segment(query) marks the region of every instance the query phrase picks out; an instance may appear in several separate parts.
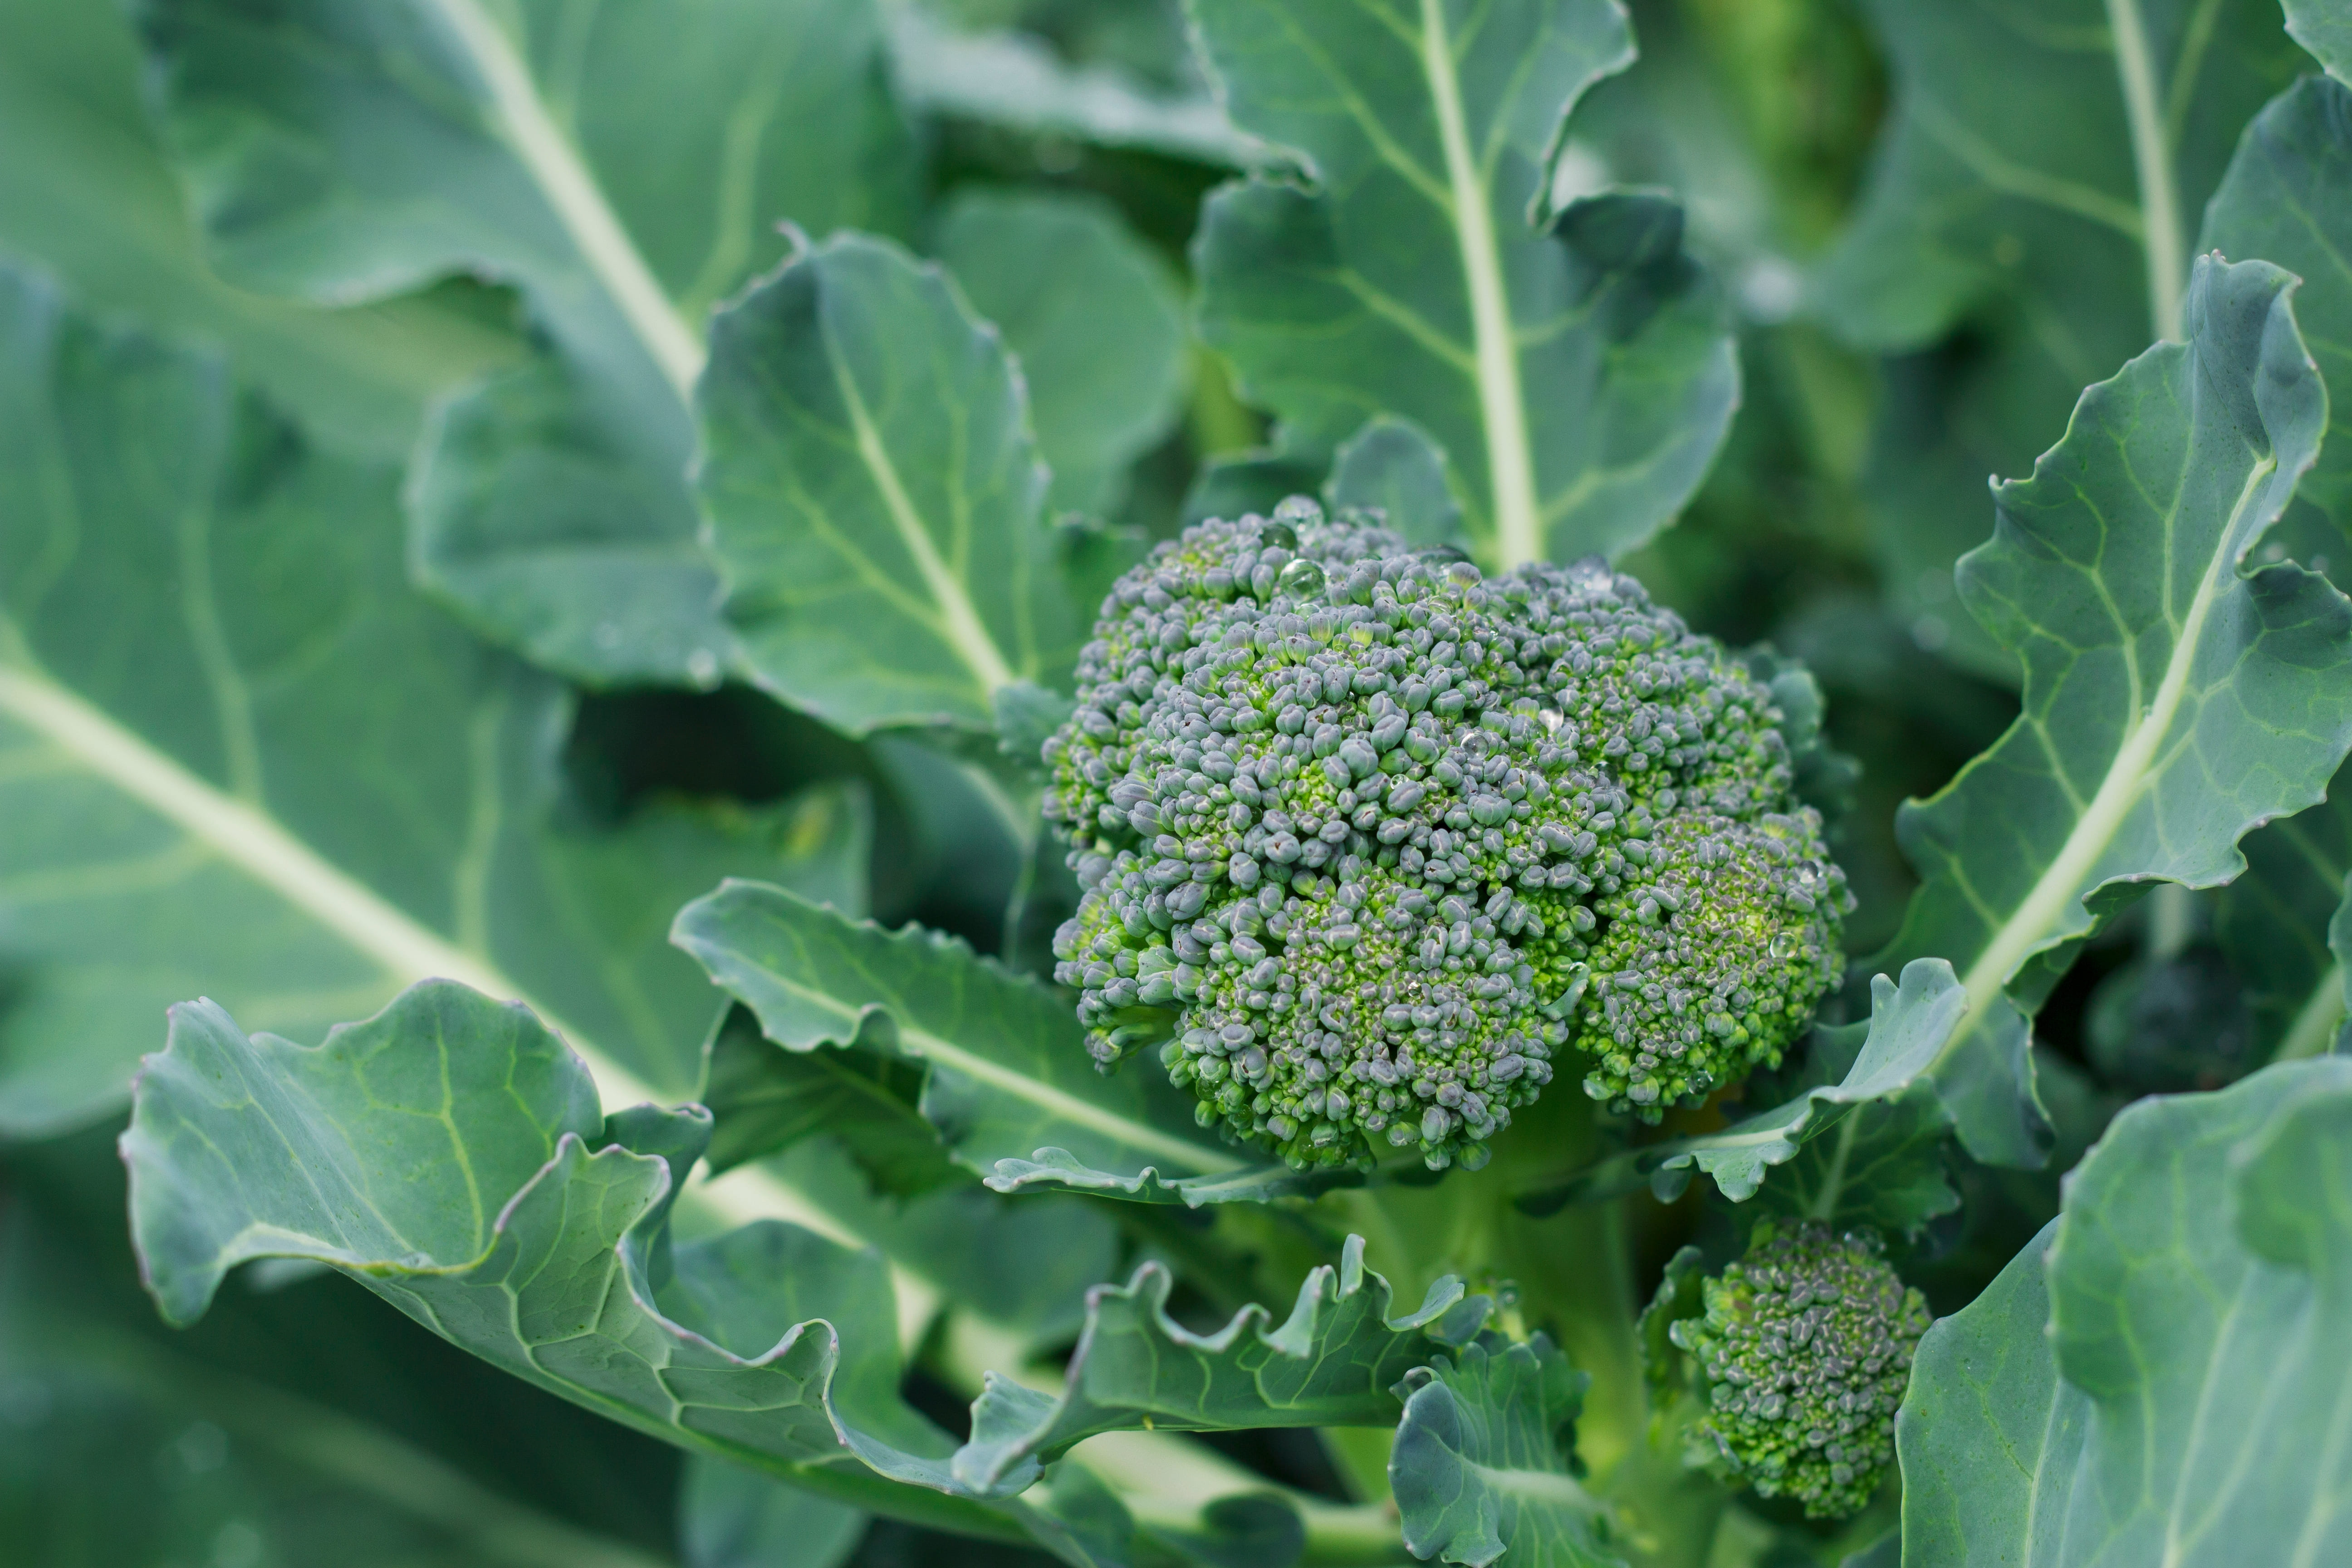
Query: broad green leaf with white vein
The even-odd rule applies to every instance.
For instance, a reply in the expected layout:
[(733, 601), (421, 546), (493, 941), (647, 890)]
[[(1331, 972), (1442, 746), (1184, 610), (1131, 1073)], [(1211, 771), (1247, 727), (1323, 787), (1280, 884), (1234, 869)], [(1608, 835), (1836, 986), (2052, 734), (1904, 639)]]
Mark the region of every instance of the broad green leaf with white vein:
[(2352, 1303), (2352, 1066), (2333, 1060), (2276, 1066), (2220, 1093), (2152, 1099), (2126, 1110), (2067, 1184), (2064, 1211), (1969, 1308), (1934, 1326), (1921, 1344), (1896, 1431), (1904, 1477), (1904, 1563), (1920, 1568), (2054, 1568), (2160, 1562), (2184, 1568), (2262, 1562), (2317, 1565), (2352, 1553), (2352, 1451), (2341, 1439), (2352, 1356), (2341, 1330)]
[(2338, 0), (2284, 0), (2287, 31), (2338, 80), (2352, 77), (2352, 16), (2347, 16)]
[(1849, 228), (1807, 284), (1811, 308), (1846, 338), (1870, 349), (1907, 353), (1966, 323), (1965, 350), (1899, 363), (1884, 405), (1864, 493), (1894, 603), (1928, 645), (1995, 679), (2015, 679), (2014, 661), (1951, 602), (1949, 567), (1989, 533), (1982, 477), (2019, 473), (2053, 437), (2079, 390), (2157, 338), (2177, 338), (2199, 215), (2218, 184), (2238, 131), (2301, 67), (2273, 0), (2060, 0), (2032, 6), (1982, 0), (1927, 5), (1875, 0), (1867, 7), (1894, 76), (1892, 104), (1868, 182)]
[(957, 1160), (983, 1173), (1046, 1148), (1066, 1149), (1096, 1167), (1127, 1172), (1150, 1164), (1183, 1175), (1233, 1172), (1244, 1163), (1196, 1127), (1186, 1099), (1158, 1072), (1132, 1071), (1108, 1076), (1096, 1071), (1068, 1002), (1038, 983), (1008, 973), (952, 939), (913, 927), (893, 933), (839, 914), (780, 888), (732, 880), (678, 912), (674, 940), (703, 963), (714, 980), (751, 1008), (777, 1048), (804, 1051), (852, 1045), (898, 1051), (929, 1066), (920, 1107)]
[[(2024, 711), (2008, 732), (1933, 799), (1903, 809), (1897, 837), (1925, 879), (1879, 969), (1922, 955), (1946, 958), (1961, 975), (1969, 1013), (1935, 1071), (1969, 1151), (1996, 1163), (2035, 1163), (2043, 1131), (2030, 1092), (2026, 1025), (2084, 939), (2154, 880), (2214, 887), (2244, 868), (2236, 842), (2255, 825), (2317, 802), (2352, 738), (2352, 606), (2323, 579), (2290, 563), (2243, 570), (2315, 458), (2327, 397), (2294, 326), (2289, 276), (2266, 263), (2199, 260), (2188, 292), (2186, 344), (2159, 344), (2084, 394), (2064, 440), (2037, 463), (2033, 478), (1996, 487), (1996, 537), (1961, 563), (1961, 594), (1998, 643), (2015, 650), (2025, 671)], [(1975, 1089), (1956, 1088), (1974, 1063)]]
[(1041, 457), (1052, 473), (1045, 503), (1050, 510), (1107, 515), (1124, 499), (1126, 471), (1139, 455), (1167, 437), (1185, 389), (1187, 344), (1181, 299), (1167, 265), (1149, 250), (1108, 205), (1076, 195), (966, 190), (952, 199), (938, 222), (937, 254), (980, 315), (996, 327), (1019, 362)]
[(851, 803), (836, 795), (726, 822), (666, 807), (607, 832), (566, 815), (556, 759), (570, 706), (554, 686), (488, 653), (407, 588), (401, 569), (394, 473), (311, 451), (297, 430), (240, 392), (218, 359), (88, 324), (38, 283), (0, 275), (0, 957), (15, 981), (0, 1019), (0, 1123), (16, 1131), (68, 1125), (115, 1109), (166, 1005), (207, 992), (276, 1029), (309, 1035), (375, 1007), (410, 981), (447, 973), (530, 994), (615, 1064), (677, 1093), (691, 1089), (709, 997), (694, 969), (662, 942), (667, 910), (717, 875), (762, 865), (825, 898), (859, 899), (863, 858)]
[(751, 675), (781, 698), (855, 734), (885, 725), (947, 721), (982, 729), (992, 725), (994, 693), (1074, 653), (1080, 627), (1059, 578), (1055, 542), (1040, 515), (1045, 481), (1018, 378), (998, 335), (977, 320), (944, 276), (884, 241), (843, 236), (806, 252), (718, 315), (698, 405), (705, 433), (697, 482), (728, 591), (727, 612)]
[(1202, 335), (1234, 362), (1239, 391), (1276, 414), (1284, 456), (1318, 466), (1372, 415), (1392, 412), (1420, 425), (1449, 458), (1448, 477), (1481, 555), (1496, 565), (1631, 549), (1672, 518), (1704, 477), (1738, 401), (1737, 364), (1716, 293), (1681, 247), (1681, 212), (1656, 195), (1612, 192), (1551, 214), (1547, 194), (1567, 114), (1592, 82), (1624, 68), (1634, 57), (1625, 13), (1612, 0), (1192, 0), (1192, 10), (1236, 124), (1302, 156), (1313, 187), (1262, 177), (1219, 191), (1207, 205), (1195, 247)]
[(310, 1258), (334, 1266), (457, 1343), (541, 1387), (667, 1441), (740, 1460), (856, 1506), (1015, 1540), (1040, 1516), (1017, 1502), (978, 1504), (948, 1495), (950, 1439), (899, 1400), (891, 1281), (880, 1258), (774, 1220), (673, 1247), (667, 1221), (677, 1184), (708, 1143), (709, 1113), (642, 1107), (605, 1119), (583, 1063), (526, 1010), (441, 981), (413, 987), (374, 1019), (337, 1028), (319, 1048), (244, 1033), (210, 1002), (175, 1006), (167, 1048), (147, 1061), (122, 1148), (131, 1176), (132, 1226), (145, 1279), (169, 1321), (186, 1322), (204, 1312), (227, 1269), (256, 1257)]
[[(477, 626), (548, 664), (591, 679), (714, 678), (729, 653), (682, 481), (692, 435), (687, 399), (704, 356), (700, 320), (712, 303), (783, 252), (773, 223), (902, 226), (913, 195), (910, 140), (882, 84), (879, 25), (870, 4), (704, 0), (686, 27), (669, 5), (631, 0), (583, 11), (547, 0), (499, 8), (476, 0), (336, 0), (291, 11), (247, 0), (142, 0), (133, 10), (151, 58), (164, 127), (217, 268), (242, 287), (330, 303), (378, 299), (456, 272), (513, 280), (554, 341), (561, 363), (529, 373), (528, 396), (494, 384), (461, 400), (425, 452), (415, 526), (425, 575)], [(570, 510), (582, 491), (560, 479), (625, 473), (635, 504)], [(642, 595), (674, 618), (631, 614)]]
[(189, 230), (182, 197), (139, 97), (139, 54), (119, 8), (65, 0), (0, 0), (0, 250), (57, 272), (91, 309), (134, 310), (144, 326), (216, 337), (237, 355), (242, 372), (284, 406), (301, 408), (311, 434), (341, 450), (385, 462), (406, 457), (428, 400), (525, 353), (518, 336), (491, 316), (495, 299), (465, 300), (450, 289), (362, 310), (329, 310), (256, 295), (224, 283), (208, 269)]
[(1406, 1540), (1416, 1556), (1481, 1568), (1501, 1558), (1559, 1568), (1608, 1568), (1623, 1561), (1606, 1546), (1603, 1510), (1570, 1471), (1570, 1436), (1588, 1379), (1540, 1334), (1526, 1344), (1475, 1343), (1410, 1373), (1397, 1390), (1406, 1403), (1388, 1468)]

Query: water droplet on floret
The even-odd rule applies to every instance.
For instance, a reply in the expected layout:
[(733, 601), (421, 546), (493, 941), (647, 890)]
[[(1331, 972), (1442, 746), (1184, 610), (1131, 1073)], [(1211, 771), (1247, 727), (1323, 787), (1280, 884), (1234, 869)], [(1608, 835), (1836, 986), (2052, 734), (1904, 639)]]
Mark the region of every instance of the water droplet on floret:
[(1615, 574), (1602, 556), (1592, 554), (1576, 560), (1564, 568), (1564, 574), (1572, 587), (1585, 593), (1596, 594), (1612, 592), (1616, 584)]
[(1324, 593), (1327, 574), (1319, 563), (1311, 559), (1298, 558), (1291, 561), (1281, 569), (1276, 580), (1276, 589), (1279, 594), (1298, 598), (1318, 598)]
[(1259, 532), (1259, 542), (1262, 547), (1276, 546), (1287, 550), (1296, 551), (1299, 542), (1296, 531), (1288, 523), (1278, 521), (1267, 523)]

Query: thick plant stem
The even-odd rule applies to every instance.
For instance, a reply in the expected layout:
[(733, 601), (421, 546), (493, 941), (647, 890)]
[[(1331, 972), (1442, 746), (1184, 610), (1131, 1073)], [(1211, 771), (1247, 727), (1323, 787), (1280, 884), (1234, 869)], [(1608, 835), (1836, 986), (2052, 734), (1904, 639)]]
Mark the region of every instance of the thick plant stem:
[(1536, 1175), (1596, 1156), (1603, 1137), (1593, 1105), (1569, 1084), (1558, 1087), (1496, 1139), (1494, 1162), (1480, 1173), (1454, 1172), (1430, 1188), (1391, 1186), (1334, 1194), (1325, 1200), (1335, 1223), (1366, 1235), (1368, 1265), (1391, 1279), (1402, 1302), (1417, 1301), (1430, 1280), (1445, 1272), (1463, 1276), (1473, 1290), (1513, 1288), (1505, 1327), (1549, 1334), (1592, 1381), (1578, 1426), (1578, 1450), (1594, 1478), (1601, 1477), (1639, 1442), (1646, 1418), (1634, 1322), (1636, 1310), (1620, 1205), (1579, 1205), (1540, 1220), (1520, 1214), (1510, 1199)]

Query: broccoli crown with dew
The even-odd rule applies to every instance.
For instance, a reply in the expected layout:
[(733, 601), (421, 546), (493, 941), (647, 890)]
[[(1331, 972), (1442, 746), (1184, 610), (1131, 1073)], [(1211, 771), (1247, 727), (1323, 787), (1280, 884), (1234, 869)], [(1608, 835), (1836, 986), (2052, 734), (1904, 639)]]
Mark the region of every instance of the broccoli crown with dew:
[(1844, 879), (1822, 850), (1819, 816), (1790, 798), (1788, 754), (1769, 695), (1736, 660), (1597, 559), (1486, 579), (1455, 551), (1413, 551), (1395, 536), (1292, 500), (1274, 516), (1199, 523), (1118, 582), (1080, 658), (1074, 715), (1046, 743), (1046, 813), (1066, 836), (1084, 898), (1056, 937), (1057, 978), (1078, 989), (1091, 1051), (1105, 1067), (1147, 1044), (1199, 1099), (1201, 1123), (1269, 1141), (1294, 1164), (1369, 1163), (1380, 1145), (1415, 1146), (1431, 1165), (1484, 1163), (1486, 1141), (1551, 1077), (1554, 1053), (1571, 1041), (1591, 1058), (1585, 1092), (1649, 1120), (1780, 1055), (1836, 977)]
[(1883, 1257), (1877, 1235), (1865, 1229), (1837, 1235), (1819, 1221), (1792, 1226), (1767, 1219), (1757, 1226), (1745, 1257), (1703, 1284), (1704, 1315), (1675, 1321), (1670, 1337), (1695, 1358), (1704, 1376), (1708, 1408), (1695, 1427), (1713, 1465), (1767, 1496), (1801, 1500), (1809, 1518), (1845, 1518), (1864, 1507), (1895, 1458), (1894, 1425), (1914, 1352), (1932, 1317), (1919, 1290), (1906, 1287)]

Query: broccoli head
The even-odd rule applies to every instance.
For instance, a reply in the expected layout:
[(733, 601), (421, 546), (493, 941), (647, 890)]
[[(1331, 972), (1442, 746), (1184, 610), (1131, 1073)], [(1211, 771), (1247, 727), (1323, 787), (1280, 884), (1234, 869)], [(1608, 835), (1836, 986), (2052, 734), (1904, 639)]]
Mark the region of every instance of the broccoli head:
[(1860, 1229), (1839, 1235), (1819, 1222), (1790, 1224), (1767, 1219), (1757, 1226), (1744, 1258), (1701, 1284), (1705, 1314), (1674, 1322), (1669, 1336), (1695, 1359), (1703, 1375), (1707, 1408), (1695, 1428), (1714, 1467), (1767, 1496), (1801, 1500), (1809, 1518), (1847, 1518), (1864, 1507), (1894, 1459), (1894, 1424), (1915, 1349), (1932, 1320), (1921, 1292), (1906, 1287), (1884, 1258), (1876, 1233)]
[(1068, 841), (1083, 901), (1056, 936), (1057, 978), (1078, 990), (1091, 1052), (1104, 1067), (1148, 1045), (1198, 1098), (1201, 1123), (1269, 1141), (1294, 1164), (1366, 1164), (1384, 1147), (1415, 1146), (1430, 1165), (1484, 1163), (1486, 1140), (1548, 1083), (1563, 1046), (1584, 1053), (1588, 1095), (1650, 1120), (1780, 1056), (1837, 975), (1844, 879), (1822, 849), (1820, 817), (1790, 797), (1789, 756), (1768, 691), (1734, 658), (1598, 559), (1487, 578), (1455, 551), (1423, 550), (1295, 498), (1268, 518), (1201, 522), (1118, 580), (1082, 654), (1073, 716), (1046, 743), (1046, 813)]

